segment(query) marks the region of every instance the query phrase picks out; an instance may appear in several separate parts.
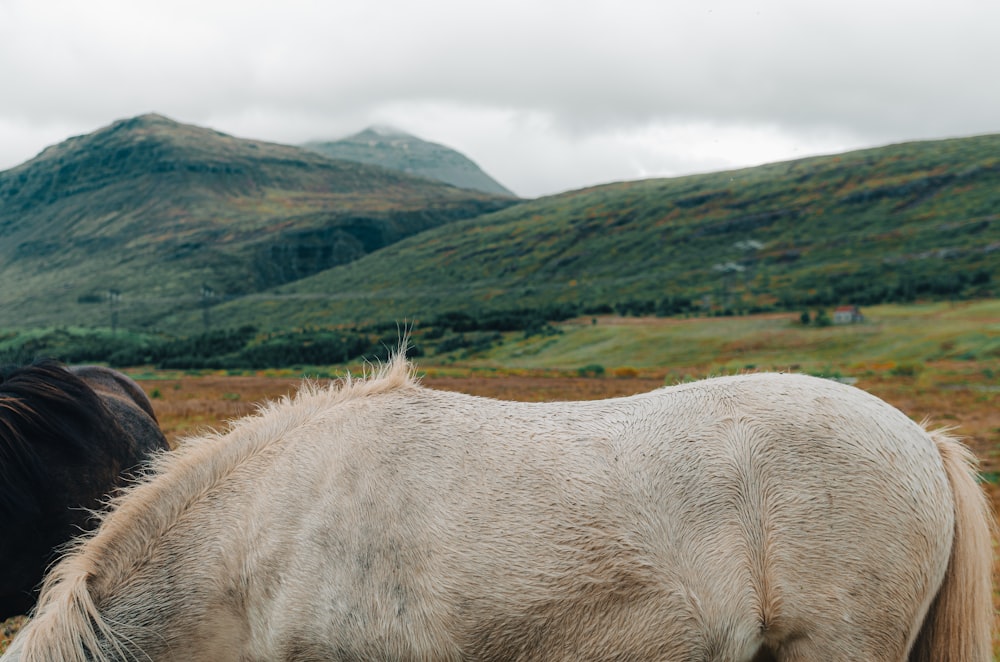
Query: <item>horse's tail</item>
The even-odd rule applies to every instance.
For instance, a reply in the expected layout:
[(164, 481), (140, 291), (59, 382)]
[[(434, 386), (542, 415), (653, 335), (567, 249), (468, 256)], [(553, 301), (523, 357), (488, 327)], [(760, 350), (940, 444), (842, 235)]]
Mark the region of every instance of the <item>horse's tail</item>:
[(993, 561), (991, 534), (996, 526), (985, 494), (976, 481), (976, 459), (964, 445), (943, 431), (930, 431), (941, 456), (953, 496), (955, 513), (955, 528), (951, 553), (944, 579), (924, 621), (910, 656), (910, 662), (987, 662), (992, 659), (991, 642), (993, 619), (992, 586), (992, 569)]

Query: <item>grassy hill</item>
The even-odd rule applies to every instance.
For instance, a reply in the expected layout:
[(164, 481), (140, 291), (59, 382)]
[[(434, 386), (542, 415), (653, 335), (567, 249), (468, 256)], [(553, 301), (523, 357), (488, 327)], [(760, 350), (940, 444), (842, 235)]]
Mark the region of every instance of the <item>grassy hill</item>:
[(112, 325), (133, 331), (162, 331), (175, 335), (252, 325), (263, 331), (418, 320), (427, 324), (457, 311), (493, 330), (553, 319), (579, 314), (717, 315), (931, 299), (960, 299), (994, 297), (1000, 268), (1000, 136), (913, 143), (706, 175), (610, 184), (529, 201), (471, 191), (371, 165), (330, 159), (300, 148), (244, 140), (152, 115), (123, 121), (52, 147), (26, 164), (0, 174), (0, 328)]
[(719, 314), (838, 305), (995, 296), (1000, 268), (1000, 135), (906, 144), (714, 174), (611, 184), (526, 202), (498, 212), (421, 233), (357, 261), (219, 308), (220, 316), (234, 323), (253, 323), (268, 328), (380, 320), (427, 319), (453, 309), (482, 315), (493, 311), (568, 305), (583, 313), (619, 312), (677, 314)]
[(199, 305), (202, 292), (224, 298), (243, 295), (303, 277), (352, 260), (414, 233), (512, 204), (510, 199), (457, 188), (373, 166), (333, 160), (300, 148), (239, 139), (204, 128), (181, 124), (155, 114), (125, 120), (48, 148), (33, 160), (0, 174), (0, 278), (0, 326), (39, 326), (49, 324), (109, 324), (109, 291), (119, 292), (120, 325), (136, 328), (155, 328), (163, 315), (175, 309)]
[(410, 174), (444, 182), (460, 188), (475, 190), (514, 198), (514, 194), (488, 175), (468, 157), (446, 146), (424, 140), (394, 129), (373, 127), (338, 141), (317, 141), (306, 143), (303, 147), (332, 158), (376, 165)]

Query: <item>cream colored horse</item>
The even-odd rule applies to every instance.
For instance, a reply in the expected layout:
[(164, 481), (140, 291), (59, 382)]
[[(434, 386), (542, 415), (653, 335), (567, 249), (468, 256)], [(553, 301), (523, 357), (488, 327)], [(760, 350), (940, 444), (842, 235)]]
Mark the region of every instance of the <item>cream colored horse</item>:
[(990, 659), (991, 598), (989, 516), (966, 450), (943, 434), (930, 434), (895, 409), (863, 391), (813, 377), (767, 374), (719, 378), (606, 401), (532, 404), (505, 402), (425, 389), (414, 382), (406, 362), (397, 358), (372, 377), (324, 390), (311, 387), (234, 424), (228, 433), (191, 440), (161, 461), (153, 475), (119, 499), (96, 533), (85, 540), (47, 577), (37, 612), (2, 662), (110, 660), (256, 661), (362, 660), (983, 661)]

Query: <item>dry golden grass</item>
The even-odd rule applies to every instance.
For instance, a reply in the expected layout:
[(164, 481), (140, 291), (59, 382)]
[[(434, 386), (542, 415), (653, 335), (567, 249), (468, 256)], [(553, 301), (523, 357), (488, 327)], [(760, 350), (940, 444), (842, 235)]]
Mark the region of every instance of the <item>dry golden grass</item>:
[(161, 426), (170, 443), (175, 445), (182, 438), (199, 434), (208, 430), (223, 428), (227, 421), (253, 413), (258, 405), (267, 400), (276, 399), (295, 392), (301, 383), (300, 379), (258, 376), (230, 376), (207, 375), (172, 379), (139, 380), (152, 402)]
[(11, 640), (17, 632), (24, 624), (28, 618), (21, 616), (17, 616), (9, 619), (0, 623), (0, 655), (6, 650)]

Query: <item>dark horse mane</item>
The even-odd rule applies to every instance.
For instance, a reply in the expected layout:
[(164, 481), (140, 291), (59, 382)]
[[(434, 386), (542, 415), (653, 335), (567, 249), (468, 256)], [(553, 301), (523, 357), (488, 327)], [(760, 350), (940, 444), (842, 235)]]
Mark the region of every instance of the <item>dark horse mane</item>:
[(35, 602), (37, 587), (46, 569), (72, 539), (97, 525), (97, 511), (133, 475), (144, 470), (152, 454), (168, 447), (151, 404), (139, 385), (122, 373), (98, 366), (68, 367), (54, 360), (42, 359), (29, 364), (0, 367), (0, 521), (5, 529), (0, 537), (0, 618), (27, 612)]
[(5, 517), (17, 514), (22, 517), (37, 514), (39, 490), (45, 490), (49, 472), (44, 451), (57, 452), (74, 463), (85, 465), (90, 457), (106, 454), (109, 450), (96, 442), (120, 444), (124, 454), (126, 443), (124, 434), (107, 434), (119, 428), (119, 424), (103, 401), (89, 385), (59, 362), (51, 359), (39, 359), (27, 365), (0, 367), (0, 483), (7, 489), (0, 489), (0, 511)]

